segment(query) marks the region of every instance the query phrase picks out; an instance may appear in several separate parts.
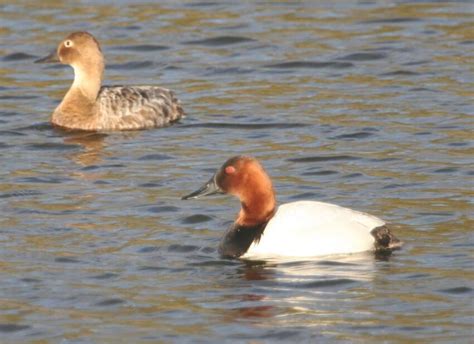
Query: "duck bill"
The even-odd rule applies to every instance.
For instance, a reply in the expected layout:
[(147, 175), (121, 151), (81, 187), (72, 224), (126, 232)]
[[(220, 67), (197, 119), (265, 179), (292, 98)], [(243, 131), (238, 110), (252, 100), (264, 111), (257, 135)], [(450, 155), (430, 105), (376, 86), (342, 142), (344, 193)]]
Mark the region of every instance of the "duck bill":
[(205, 196), (216, 194), (223, 193), (223, 192), (216, 182), (216, 175), (214, 175), (209, 181), (200, 188), (197, 190), (187, 195), (182, 197), (182, 200), (195, 199)]
[(34, 61), (34, 63), (59, 63), (60, 61), (57, 56), (56, 50), (50, 54), (44, 57)]

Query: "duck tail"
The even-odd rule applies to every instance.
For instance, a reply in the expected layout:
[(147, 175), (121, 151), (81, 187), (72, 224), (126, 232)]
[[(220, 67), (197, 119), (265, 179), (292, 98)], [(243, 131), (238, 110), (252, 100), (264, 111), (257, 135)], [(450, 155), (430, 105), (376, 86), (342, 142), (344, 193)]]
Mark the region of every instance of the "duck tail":
[(378, 251), (389, 251), (389, 252), (400, 249), (403, 245), (403, 242), (396, 237), (395, 236), (387, 225), (383, 225), (372, 229), (371, 234), (375, 239), (375, 250)]
[(175, 117), (173, 120), (173, 121), (177, 121), (181, 119), (182, 118), (186, 117), (186, 115), (183, 108), (180, 100), (176, 97), (174, 92), (169, 90), (171, 98), (175, 111)]

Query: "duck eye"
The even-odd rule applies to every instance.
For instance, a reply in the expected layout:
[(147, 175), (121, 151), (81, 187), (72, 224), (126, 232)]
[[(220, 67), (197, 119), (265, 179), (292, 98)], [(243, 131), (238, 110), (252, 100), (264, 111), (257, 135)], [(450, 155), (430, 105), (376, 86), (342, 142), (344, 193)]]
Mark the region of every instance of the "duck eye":
[(234, 166), (227, 166), (225, 169), (226, 174), (232, 174), (236, 172), (236, 170)]
[(74, 43), (70, 40), (66, 40), (64, 43), (64, 46), (67, 47), (71, 47), (73, 44)]

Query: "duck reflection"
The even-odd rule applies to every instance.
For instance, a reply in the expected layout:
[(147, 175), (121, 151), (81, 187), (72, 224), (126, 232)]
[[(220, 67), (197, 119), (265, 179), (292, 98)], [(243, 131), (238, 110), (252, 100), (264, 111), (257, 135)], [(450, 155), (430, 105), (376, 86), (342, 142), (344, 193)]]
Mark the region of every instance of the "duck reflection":
[[(347, 255), (335, 255), (313, 259), (290, 258), (284, 257), (257, 261), (251, 260), (243, 260), (242, 277), (247, 280), (272, 280), (280, 282), (317, 281), (327, 280), (332, 278), (345, 279), (352, 279), (356, 281), (367, 281), (372, 280), (376, 261), (382, 259), (378, 257), (374, 258), (373, 252), (364, 252), (362, 253)], [(383, 260), (388, 260), (390, 256), (383, 256)]]
[[(274, 259), (254, 261), (250, 260), (241, 260), (242, 264), (236, 271), (235, 279), (240, 280), (239, 284), (243, 286), (248, 291), (242, 294), (228, 296), (232, 306), (226, 314), (234, 320), (241, 318), (268, 318), (286, 314), (314, 312), (318, 310), (318, 306), (327, 303), (328, 297), (337, 299), (338, 295), (341, 291), (356, 288), (362, 283), (373, 283), (377, 261), (372, 253), (367, 252), (360, 254), (323, 257), (317, 260), (279, 259)], [(256, 291), (249, 294), (249, 290)]]
[[(106, 150), (107, 146), (106, 139), (111, 135), (107, 133), (70, 130), (57, 127), (54, 127), (55, 132), (62, 136), (65, 144), (71, 144), (80, 146), (84, 149), (79, 152), (75, 151), (70, 154), (69, 158), (82, 167), (86, 167), (100, 164), (106, 157), (110, 157), (112, 153)], [(141, 133), (137, 132), (122, 132), (120, 133), (115, 133), (114, 136), (118, 135), (122, 138), (127, 139), (134, 139)]]
[(275, 277), (274, 271), (270, 267), (275, 266), (265, 261), (261, 260), (242, 260), (243, 265), (238, 271), (245, 280), (250, 281), (254, 281), (272, 279)]
[(82, 146), (84, 148), (79, 152), (75, 152), (70, 155), (70, 158), (79, 165), (84, 166), (89, 166), (101, 163), (105, 154), (104, 149), (105, 144), (104, 141), (108, 134), (99, 133), (75, 132), (70, 132), (64, 135), (64, 144), (73, 144)]

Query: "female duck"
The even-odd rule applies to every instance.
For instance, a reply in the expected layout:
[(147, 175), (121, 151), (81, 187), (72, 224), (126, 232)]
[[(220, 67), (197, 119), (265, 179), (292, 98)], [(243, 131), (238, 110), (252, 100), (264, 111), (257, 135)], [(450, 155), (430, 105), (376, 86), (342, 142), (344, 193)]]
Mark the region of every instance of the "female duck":
[(392, 234), (384, 221), (368, 214), (331, 204), (312, 201), (301, 201), (284, 204), (277, 208), (271, 180), (256, 159), (244, 156), (237, 156), (228, 160), (202, 188), (182, 198), (187, 199), (218, 193), (231, 193), (241, 200), (241, 209), (236, 220), (226, 232), (220, 243), (219, 252), (224, 257), (260, 257), (283, 256), (304, 257), (337, 254), (343, 254), (375, 250), (391, 251), (401, 247), (402, 243)]
[(59, 45), (56, 51), (47, 57), (37, 60), (36, 63), (58, 62), (71, 65), (74, 70), (74, 82), (59, 105), (52, 114), (52, 123), (58, 126), (72, 129), (102, 131), (117, 130), (132, 130), (166, 126), (178, 120), (184, 115), (182, 107), (172, 91), (154, 86), (101, 86), (104, 68), (104, 58), (97, 40), (90, 34), (86, 32), (75, 32), (66, 37)]

